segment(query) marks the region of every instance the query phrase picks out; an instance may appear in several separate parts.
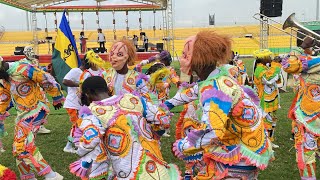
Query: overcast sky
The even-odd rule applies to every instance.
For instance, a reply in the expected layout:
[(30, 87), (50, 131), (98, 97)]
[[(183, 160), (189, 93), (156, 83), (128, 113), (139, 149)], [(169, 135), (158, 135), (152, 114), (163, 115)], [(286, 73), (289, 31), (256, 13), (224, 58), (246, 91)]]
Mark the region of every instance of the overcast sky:
[[(209, 14), (216, 14), (216, 26), (233, 25), (241, 25), (257, 23), (259, 22), (252, 18), (253, 14), (259, 12), (260, 0), (173, 0), (174, 4), (174, 21), (175, 27), (203, 27), (208, 25)], [(295, 12), (296, 16), (299, 21), (311, 21), (316, 20), (316, 4), (317, 0), (283, 0), (283, 14), (281, 18), (275, 18), (275, 20), (282, 22), (292, 13)], [(26, 30), (27, 28), (26, 12), (0, 3), (0, 25), (4, 26), (7, 30)], [(100, 24), (103, 29), (111, 29), (113, 28), (111, 12), (100, 12)], [(85, 29), (97, 29), (96, 20), (97, 18), (95, 13), (84, 13)], [(142, 12), (142, 26), (144, 29), (153, 27), (154, 21), (153, 12)], [(81, 17), (80, 13), (70, 13), (70, 24), (73, 29), (81, 29)], [(130, 29), (137, 29), (139, 26), (138, 20), (139, 16), (139, 12), (129, 12), (129, 25)], [(116, 28), (123, 29), (126, 27), (125, 22), (125, 12), (116, 12)], [(94, 5), (96, 1), (83, 0), (64, 4), (67, 5)], [(53, 13), (47, 13), (47, 19), (49, 31), (54, 28), (54, 17)], [(45, 22), (43, 14), (40, 13), (37, 15), (39, 28), (45, 28)], [(162, 12), (157, 12), (155, 24), (158, 29), (162, 24)], [(125, 0), (110, 0), (102, 4), (114, 4), (133, 3)], [(58, 22), (60, 21), (61, 13), (57, 13)]]

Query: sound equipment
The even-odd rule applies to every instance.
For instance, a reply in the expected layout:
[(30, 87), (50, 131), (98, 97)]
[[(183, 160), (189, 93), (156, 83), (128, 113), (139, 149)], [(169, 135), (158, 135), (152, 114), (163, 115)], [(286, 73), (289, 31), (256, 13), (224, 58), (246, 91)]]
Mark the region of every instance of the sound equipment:
[(99, 52), (99, 47), (94, 47), (86, 49), (89, 51), (89, 50), (93, 50), (95, 53), (99, 53), (100, 51)]
[(156, 48), (158, 52), (159, 50), (159, 52), (163, 51), (164, 44), (162, 43), (156, 43)]
[(269, 17), (278, 17), (282, 16), (282, 10), (283, 0), (261, 0), (260, 3), (260, 14), (262, 14)]
[(103, 48), (99, 48), (99, 52), (101, 53), (105, 53), (107, 50), (108, 49)]
[(25, 47), (23, 46), (19, 46), (15, 47), (14, 55), (24, 55), (24, 53), (23, 52)]
[(46, 37), (46, 40), (49, 41), (53, 39), (53, 37), (48, 37), (50, 36)]
[(145, 48), (140, 48), (140, 46), (137, 50), (137, 52), (144, 52), (145, 50)]

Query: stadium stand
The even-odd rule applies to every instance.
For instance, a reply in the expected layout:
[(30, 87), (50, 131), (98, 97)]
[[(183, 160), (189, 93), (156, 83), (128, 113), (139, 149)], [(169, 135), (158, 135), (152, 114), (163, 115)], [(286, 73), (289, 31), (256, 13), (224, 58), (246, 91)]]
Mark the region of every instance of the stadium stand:
[[(182, 52), (184, 44), (184, 40), (188, 37), (195, 34), (200, 31), (205, 30), (213, 30), (219, 33), (231, 36), (233, 41), (233, 50), (243, 55), (249, 55), (259, 48), (260, 36), (259, 38), (260, 29), (259, 25), (247, 25), (245, 26), (233, 26), (211, 27), (176, 28), (174, 31), (175, 41), (174, 39), (175, 49), (175, 56), (180, 56)], [(0, 30), (0, 55), (12, 55), (16, 46), (23, 46), (30, 45), (33, 37), (32, 32), (28, 31), (23, 32), (13, 31), (7, 31), (2, 34)], [(270, 49), (276, 53), (281, 53), (287, 51), (290, 45), (295, 46), (296, 44), (296, 40), (290, 38), (290, 36), (284, 33), (274, 29), (269, 30), (270, 35), (268, 40)], [(141, 30), (149, 36), (149, 42), (154, 44), (159, 43), (163, 43), (163, 31), (159, 29), (155, 31), (151, 29)], [(87, 43), (87, 47), (90, 48), (98, 47), (97, 38), (97, 30), (86, 30), (84, 35), (88, 38)], [(56, 37), (56, 33), (53, 29), (46, 34), (43, 30), (38, 32), (38, 41), (45, 42), (47, 36), (53, 37), (53, 43)], [(103, 30), (103, 31), (107, 39), (106, 47), (109, 48), (113, 41), (113, 30)], [(48, 54), (49, 47), (48, 43), (39, 44), (39, 54)], [(117, 40), (127, 36), (126, 30), (117, 30), (116, 34)], [(79, 48), (79, 38), (80, 30), (72, 30)], [(133, 36), (134, 34), (139, 36), (140, 30), (136, 29), (129, 30), (129, 38)], [(141, 40), (138, 45), (142, 45)]]

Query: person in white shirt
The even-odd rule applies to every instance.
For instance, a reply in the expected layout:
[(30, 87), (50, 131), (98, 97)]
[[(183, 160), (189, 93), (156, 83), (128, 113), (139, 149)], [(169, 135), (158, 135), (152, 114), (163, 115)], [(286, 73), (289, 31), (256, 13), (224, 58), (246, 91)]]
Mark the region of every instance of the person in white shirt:
[(97, 40), (99, 44), (100, 48), (99, 48), (101, 53), (104, 53), (105, 51), (105, 46), (106, 40), (105, 36), (102, 32), (102, 30), (100, 27), (98, 30), (98, 40)]
[(66, 145), (63, 150), (64, 152), (75, 153), (76, 151), (73, 147), (73, 143), (74, 133), (77, 126), (78, 116), (78, 112), (81, 107), (80, 103), (79, 88), (80, 76), (85, 69), (84, 65), (83, 64), (78, 68), (74, 68), (69, 71), (66, 75), (63, 80), (63, 84), (68, 87), (67, 92), (68, 92), (63, 108), (65, 108), (69, 116), (70, 121), (72, 125), (70, 133), (68, 137), (68, 141)]

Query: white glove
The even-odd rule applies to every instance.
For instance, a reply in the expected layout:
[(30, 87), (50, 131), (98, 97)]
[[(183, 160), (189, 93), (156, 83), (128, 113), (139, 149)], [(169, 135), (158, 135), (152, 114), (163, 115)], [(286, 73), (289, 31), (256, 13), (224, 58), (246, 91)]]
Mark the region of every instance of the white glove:
[(140, 63), (140, 65), (144, 66), (145, 65), (149, 63), (149, 61), (147, 60), (142, 60)]
[(3, 59), (0, 55), (0, 62), (4, 60)]

